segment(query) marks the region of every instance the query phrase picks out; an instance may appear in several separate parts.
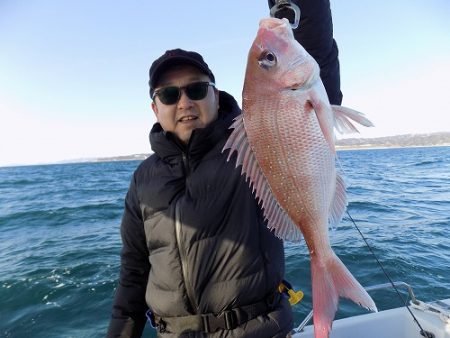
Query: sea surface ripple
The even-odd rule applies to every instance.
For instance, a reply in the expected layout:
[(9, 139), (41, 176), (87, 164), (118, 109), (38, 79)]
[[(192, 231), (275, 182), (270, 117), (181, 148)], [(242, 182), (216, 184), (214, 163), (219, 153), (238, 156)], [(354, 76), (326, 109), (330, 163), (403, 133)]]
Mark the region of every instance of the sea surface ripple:
[[(120, 238), (119, 229), (125, 195), (133, 172), (140, 161), (68, 164), (0, 168), (0, 305), (0, 337), (104, 337), (108, 323), (119, 270)], [(333, 249), (363, 286), (387, 283), (387, 279), (356, 228), (357, 226), (392, 280), (406, 282), (412, 286), (418, 299), (428, 301), (450, 297), (450, 147), (339, 151), (339, 164), (348, 184), (348, 213), (339, 226), (329, 231)], [(286, 243), (286, 279), (305, 293), (305, 298), (300, 305), (293, 307), (296, 326), (311, 309), (311, 289), (308, 252), (303, 241), (299, 244)], [(370, 292), (380, 310), (402, 305), (402, 301), (390, 290)], [(341, 300), (337, 318), (366, 312), (349, 301)], [(155, 337), (154, 331), (147, 325), (145, 335)]]

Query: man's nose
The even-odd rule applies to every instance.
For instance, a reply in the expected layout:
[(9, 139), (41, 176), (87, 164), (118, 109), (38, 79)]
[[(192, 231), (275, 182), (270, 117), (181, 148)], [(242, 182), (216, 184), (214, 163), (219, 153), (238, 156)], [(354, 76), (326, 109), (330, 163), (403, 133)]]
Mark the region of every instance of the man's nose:
[(181, 92), (180, 97), (178, 103), (178, 107), (180, 108), (184, 108), (191, 107), (192, 105), (192, 101), (186, 94), (185, 89), (181, 89)]

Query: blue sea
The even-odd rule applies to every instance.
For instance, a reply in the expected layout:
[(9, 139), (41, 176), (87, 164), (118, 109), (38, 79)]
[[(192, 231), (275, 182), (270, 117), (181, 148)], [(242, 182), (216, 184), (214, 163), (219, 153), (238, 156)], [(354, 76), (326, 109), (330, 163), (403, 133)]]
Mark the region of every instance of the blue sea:
[[(119, 270), (120, 237), (119, 229), (124, 200), (131, 176), (139, 161), (87, 163), (14, 167), (0, 168), (0, 337), (104, 337), (107, 328)], [(418, 299), (426, 301), (450, 297), (450, 147), (436, 147), (345, 151), (339, 152), (340, 164), (345, 173), (348, 186), (349, 212), (388, 274), (393, 280), (406, 282), (412, 286)], [(363, 286), (367, 286), (389, 282), (347, 215), (338, 227), (330, 230), (331, 241), (335, 251)], [(286, 243), (286, 277), (295, 287), (304, 291), (306, 299), (294, 307), (296, 326), (311, 309), (311, 291), (308, 254), (303, 241), (300, 244)], [(371, 293), (380, 310), (400, 306), (402, 302), (393, 291), (385, 290)], [(337, 314), (338, 318), (365, 312), (351, 302), (342, 300)], [(156, 337), (151, 328), (147, 327), (144, 337)]]

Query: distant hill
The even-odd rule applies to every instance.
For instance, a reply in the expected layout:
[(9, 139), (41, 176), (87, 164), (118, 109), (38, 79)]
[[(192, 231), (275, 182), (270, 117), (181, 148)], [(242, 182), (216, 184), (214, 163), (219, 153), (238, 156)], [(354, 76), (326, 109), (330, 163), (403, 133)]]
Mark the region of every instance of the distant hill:
[(435, 146), (450, 146), (450, 132), (438, 132), (440, 133), (420, 134), (410, 134), (394, 136), (374, 138), (351, 138), (338, 140), (336, 143), (336, 149), (371, 148), (379, 148), (402, 147), (412, 147)]
[(148, 154), (134, 154), (130, 155), (119, 156), (109, 157), (103, 157), (92, 159), (93, 162), (103, 162), (120, 161), (139, 160), (144, 160), (150, 155)]
[[(336, 142), (336, 147), (338, 150), (353, 149), (385, 148), (404, 147), (440, 146), (450, 146), (450, 132), (439, 132), (441, 133), (421, 134), (411, 134), (385, 137), (375, 138), (357, 138), (341, 139)], [(131, 155), (108, 157), (103, 157), (90, 160), (96, 162), (122, 161), (133, 160), (144, 160), (151, 154), (133, 154)]]

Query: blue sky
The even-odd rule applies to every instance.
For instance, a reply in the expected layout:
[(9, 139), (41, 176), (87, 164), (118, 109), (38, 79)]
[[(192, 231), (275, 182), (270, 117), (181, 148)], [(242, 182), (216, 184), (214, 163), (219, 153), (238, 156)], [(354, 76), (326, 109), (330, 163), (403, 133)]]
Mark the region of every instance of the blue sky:
[[(155, 121), (148, 96), (148, 69), (152, 61), (168, 49), (179, 47), (200, 52), (214, 71), (218, 87), (231, 93), (240, 101), (247, 54), (256, 33), (260, 19), (269, 15), (266, 0), (126, 1), (0, 0), (0, 165), (42, 163), (62, 160), (149, 152), (148, 132)], [(449, 80), (450, 76), (450, 2), (446, 0), (419, 1), (415, 0), (377, 1), (361, 0), (331, 0), (335, 35), (340, 51), (342, 90), (344, 94), (343, 105), (362, 111), (376, 124), (375, 128), (361, 129), (361, 136), (369, 137), (409, 133), (424, 133), (450, 130)]]

